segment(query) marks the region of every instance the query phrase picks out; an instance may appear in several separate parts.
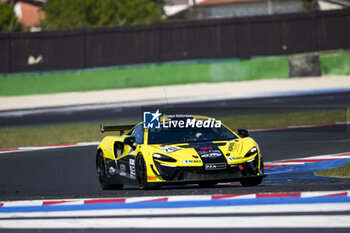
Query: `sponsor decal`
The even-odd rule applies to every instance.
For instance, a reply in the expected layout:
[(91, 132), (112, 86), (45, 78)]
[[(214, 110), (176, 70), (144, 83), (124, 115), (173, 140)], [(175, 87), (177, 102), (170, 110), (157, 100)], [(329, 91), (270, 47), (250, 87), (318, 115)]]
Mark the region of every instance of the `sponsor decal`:
[(234, 143), (230, 143), (228, 149), (230, 151), (232, 151), (234, 147)]
[(217, 153), (221, 154), (221, 151), (217, 149), (213, 149), (215, 150), (209, 150), (205, 151), (201, 150), (198, 150), (197, 153), (201, 156), (205, 154), (213, 153)]
[(228, 158), (228, 161), (234, 161), (236, 159), (234, 158), (230, 157), (232, 158)]
[(134, 177), (136, 176), (135, 165), (135, 160), (133, 159), (129, 159), (130, 174), (133, 178)]
[(205, 164), (205, 169), (208, 170), (213, 170), (226, 169), (226, 163), (207, 163), (209, 164)]
[(126, 166), (124, 164), (120, 164), (120, 175), (125, 175), (126, 173)]
[(199, 163), (202, 161), (200, 160), (182, 160), (182, 163), (185, 164), (195, 163)]
[(222, 154), (220, 153), (207, 153), (209, 154), (205, 154), (201, 155), (201, 158), (216, 158), (222, 156)]
[(109, 173), (110, 175), (114, 175), (115, 174), (117, 170), (115, 168), (111, 167), (109, 169)]
[(158, 148), (164, 152), (169, 153), (177, 152), (175, 151), (182, 150), (180, 148), (172, 146), (168, 146), (170, 147), (160, 148)]
[(200, 156), (202, 158), (217, 158), (222, 156), (222, 154), (220, 150), (209, 150), (207, 151), (197, 151), (197, 152)]
[(144, 112), (143, 115), (143, 119), (144, 123), (143, 124), (145, 129), (152, 128), (150, 129), (159, 128), (161, 127), (160, 120), (160, 116), (163, 115), (159, 112), (159, 108), (157, 111), (153, 112)]
[(183, 120), (183, 119), (177, 120), (179, 119), (171, 120), (171, 119), (166, 121), (163, 117), (163, 127), (166, 128), (220, 128), (221, 126), (221, 121), (219, 120), (215, 120), (215, 118), (211, 118), (204, 120), (201, 119), (187, 118)]
[(221, 128), (221, 121), (214, 118), (204, 119), (196, 119), (192, 117), (192, 115), (177, 114), (173, 115), (163, 115), (163, 120), (161, 120), (162, 113), (159, 112), (159, 109), (156, 111), (143, 112), (143, 124), (145, 129), (155, 129), (163, 127), (164, 128)]

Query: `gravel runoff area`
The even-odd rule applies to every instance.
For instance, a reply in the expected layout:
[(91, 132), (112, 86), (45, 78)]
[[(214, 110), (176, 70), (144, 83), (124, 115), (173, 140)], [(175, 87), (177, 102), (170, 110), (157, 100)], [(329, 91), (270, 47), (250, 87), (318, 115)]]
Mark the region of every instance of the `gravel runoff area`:
[(206, 83), (178, 85), (120, 89), (84, 92), (79, 92), (23, 96), (9, 97), (0, 97), (0, 111), (14, 110), (19, 109), (27, 109), (81, 105), (117, 103), (129, 105), (135, 103), (139, 105), (145, 104), (170, 103), (183, 101), (184, 102), (188, 101), (213, 100), (236, 98), (245, 98), (284, 95), (294, 95), (300, 93), (306, 93), (330, 91), (350, 91), (350, 75), (346, 76), (329, 76), (302, 78), (280, 79), (271, 79), (250, 81), (234, 82)]

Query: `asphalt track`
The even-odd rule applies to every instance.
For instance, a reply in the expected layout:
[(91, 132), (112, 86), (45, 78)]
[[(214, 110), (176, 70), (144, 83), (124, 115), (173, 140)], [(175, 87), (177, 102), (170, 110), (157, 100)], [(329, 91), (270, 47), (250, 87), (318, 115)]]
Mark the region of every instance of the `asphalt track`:
[[(244, 194), (274, 192), (285, 192), (350, 190), (350, 179), (322, 178), (312, 179), (289, 176), (293, 171), (284, 176), (279, 174), (271, 174), (258, 187), (242, 187), (238, 185), (228, 185), (222, 184), (212, 188), (200, 188), (196, 186), (187, 186), (165, 187), (158, 190), (139, 190), (134, 187), (127, 187), (123, 190), (102, 191), (98, 184), (95, 168), (95, 146), (43, 150), (0, 154), (0, 201), (15, 200), (61, 199), (74, 198), (125, 197), (191, 195)], [(86, 229), (87, 224), (95, 226), (100, 222), (100, 226), (110, 223), (126, 222), (127, 218), (120, 219), (116, 217), (103, 219), (93, 216), (89, 219), (67, 218), (48, 219), (42, 218), (32, 220), (39, 221), (37, 226), (52, 221), (49, 225), (59, 227), (60, 223), (76, 223), (81, 221), (85, 229), (48, 229), (35, 227), (27, 229), (10, 229), (2, 228), (0, 222), (0, 232), (99, 232), (171, 232), (255, 232), (261, 233), (274, 232), (348, 232), (350, 228), (334, 225), (335, 229), (326, 225), (342, 218), (346, 223), (350, 212), (338, 211), (322, 212), (314, 210), (316, 205), (314, 204), (307, 208), (310, 212), (301, 213), (297, 211), (286, 213), (280, 210), (276, 213), (221, 215), (209, 214), (198, 220), (198, 227), (170, 229), (166, 228), (142, 228)], [(350, 124), (339, 124), (335, 125), (301, 128), (251, 132), (251, 136), (258, 142), (261, 148), (265, 162), (287, 159), (346, 152), (350, 152)], [(243, 100), (232, 100), (217, 102), (194, 103), (188, 104), (167, 106), (173, 108), (189, 108), (206, 109), (219, 106), (230, 109), (229, 114), (247, 114), (273, 111), (288, 112), (300, 109), (307, 111), (312, 108), (345, 108), (350, 106), (350, 93), (333, 93), (335, 94), (282, 97), (274, 97)], [(142, 111), (140, 107), (128, 108), (60, 111), (56, 109), (44, 113), (47, 109), (40, 113), (15, 111), (9, 114), (0, 111), (0, 127), (11, 127), (19, 125), (34, 125), (84, 122), (119, 121), (128, 120)], [(252, 228), (243, 227), (225, 228), (203, 228), (202, 224), (211, 221), (217, 223), (222, 218), (228, 218), (222, 223), (235, 222), (243, 224), (245, 220)], [(175, 220), (170, 216), (162, 216), (158, 218), (169, 218), (169, 225), (178, 222), (189, 221), (191, 225), (196, 220), (196, 216), (178, 216)], [(265, 226), (259, 230), (259, 224), (280, 221), (279, 227), (271, 227)], [(17, 226), (28, 224), (31, 219), (22, 219), (13, 220)], [(296, 223), (307, 223), (313, 219), (317, 219), (314, 225), (300, 226)], [(134, 223), (139, 222), (142, 218), (138, 216), (129, 220)], [(145, 222), (149, 224), (156, 219), (145, 216)], [(293, 225), (285, 225), (283, 221), (292, 221)], [(222, 111), (218, 115), (224, 115), (228, 112)], [(302, 205), (292, 205), (296, 208)], [(139, 116), (134, 118), (139, 121)], [(339, 211), (339, 205), (335, 207)], [(259, 205), (255, 208), (260, 209)]]
[[(81, 147), (0, 154), (0, 200), (22, 200), (64, 198), (107, 197), (150, 196), (177, 195), (214, 194), (232, 194), (274, 192), (281, 192), (335, 190), (350, 190), (350, 182), (339, 182), (335, 179), (326, 180), (286, 182), (273, 183), (267, 179), (260, 185), (256, 187), (248, 187), (221, 185), (213, 188), (200, 188), (193, 186), (164, 187), (159, 190), (139, 190), (134, 187), (127, 187), (123, 190), (103, 191), (99, 188), (95, 167), (95, 160), (96, 146), (91, 146)], [(346, 152), (350, 152), (350, 124), (341, 124), (340, 125), (324, 126), (296, 129), (251, 132), (251, 136), (256, 139), (261, 148), (265, 162), (287, 159)]]
[[(95, 170), (95, 146), (81, 147), (4, 154), (0, 154), (0, 200), (9, 200), (62, 198), (125, 196), (203, 194), (228, 193), (248, 193), (289, 191), (350, 189), (350, 184), (324, 184), (320, 183), (310, 184), (279, 185), (275, 186), (262, 185), (257, 187), (244, 188), (240, 187), (218, 187), (211, 189), (199, 189), (195, 186), (175, 188), (168, 187), (157, 190), (140, 191), (130, 186), (121, 191), (100, 191)], [(350, 136), (349, 125), (335, 125), (329, 126), (270, 131), (252, 132), (251, 135), (259, 144), (266, 162), (279, 160), (350, 151)], [(153, 109), (157, 107), (170, 109), (174, 111), (181, 109), (195, 109), (200, 112), (222, 115), (228, 114), (232, 115), (274, 112), (287, 112), (301, 110), (307, 111), (317, 108), (336, 108), (345, 109), (350, 106), (350, 92), (333, 93), (296, 96), (273, 97), (205, 102), (198, 102), (182, 104), (173, 104), (165, 106), (147, 106)], [(140, 120), (142, 108), (138, 107), (127, 108), (123, 107), (107, 108), (101, 107), (95, 110), (90, 106), (80, 106), (81, 108), (68, 110), (64, 109), (39, 109), (39, 112), (23, 111), (0, 112), (0, 127), (8, 127), (28, 125), (92, 122), (98, 123), (111, 121)]]
[(137, 103), (130, 103), (131, 107), (121, 106), (120, 104), (90, 105), (74, 106), (28, 110), (0, 111), (0, 128), (5, 127), (27, 126), (75, 123), (95, 123), (97, 124), (109, 122), (137, 122), (141, 121), (142, 113), (144, 109), (153, 109), (158, 108), (171, 113), (186, 113), (206, 115), (213, 117), (219, 117), (227, 115), (240, 115), (270, 113), (305, 111), (321, 109), (344, 109), (350, 106), (350, 92), (337, 92), (335, 93), (326, 93), (276, 97), (267, 97), (243, 99), (232, 99), (216, 101), (204, 101), (152, 106), (137, 106)]

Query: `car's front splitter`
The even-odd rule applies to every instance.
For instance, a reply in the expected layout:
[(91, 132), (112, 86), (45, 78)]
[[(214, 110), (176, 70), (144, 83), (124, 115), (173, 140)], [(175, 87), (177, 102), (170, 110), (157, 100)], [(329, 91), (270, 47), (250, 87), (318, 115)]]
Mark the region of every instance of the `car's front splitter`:
[(255, 176), (250, 176), (232, 177), (216, 179), (198, 180), (183, 180), (171, 181), (153, 182), (148, 182), (150, 183), (158, 185), (156, 186), (169, 185), (177, 185), (196, 184), (213, 184), (225, 182), (237, 182), (247, 180), (258, 179), (262, 179), (266, 177), (268, 175), (259, 175)]

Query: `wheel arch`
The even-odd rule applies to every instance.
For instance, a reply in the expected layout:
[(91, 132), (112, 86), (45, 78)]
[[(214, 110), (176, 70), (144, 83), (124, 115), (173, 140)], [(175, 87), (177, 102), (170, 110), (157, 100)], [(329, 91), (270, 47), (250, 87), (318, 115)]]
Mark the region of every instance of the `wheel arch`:
[(97, 151), (95, 160), (96, 166), (98, 162), (98, 157), (102, 151), (103, 154), (103, 150), (100, 148), (98, 148)]

